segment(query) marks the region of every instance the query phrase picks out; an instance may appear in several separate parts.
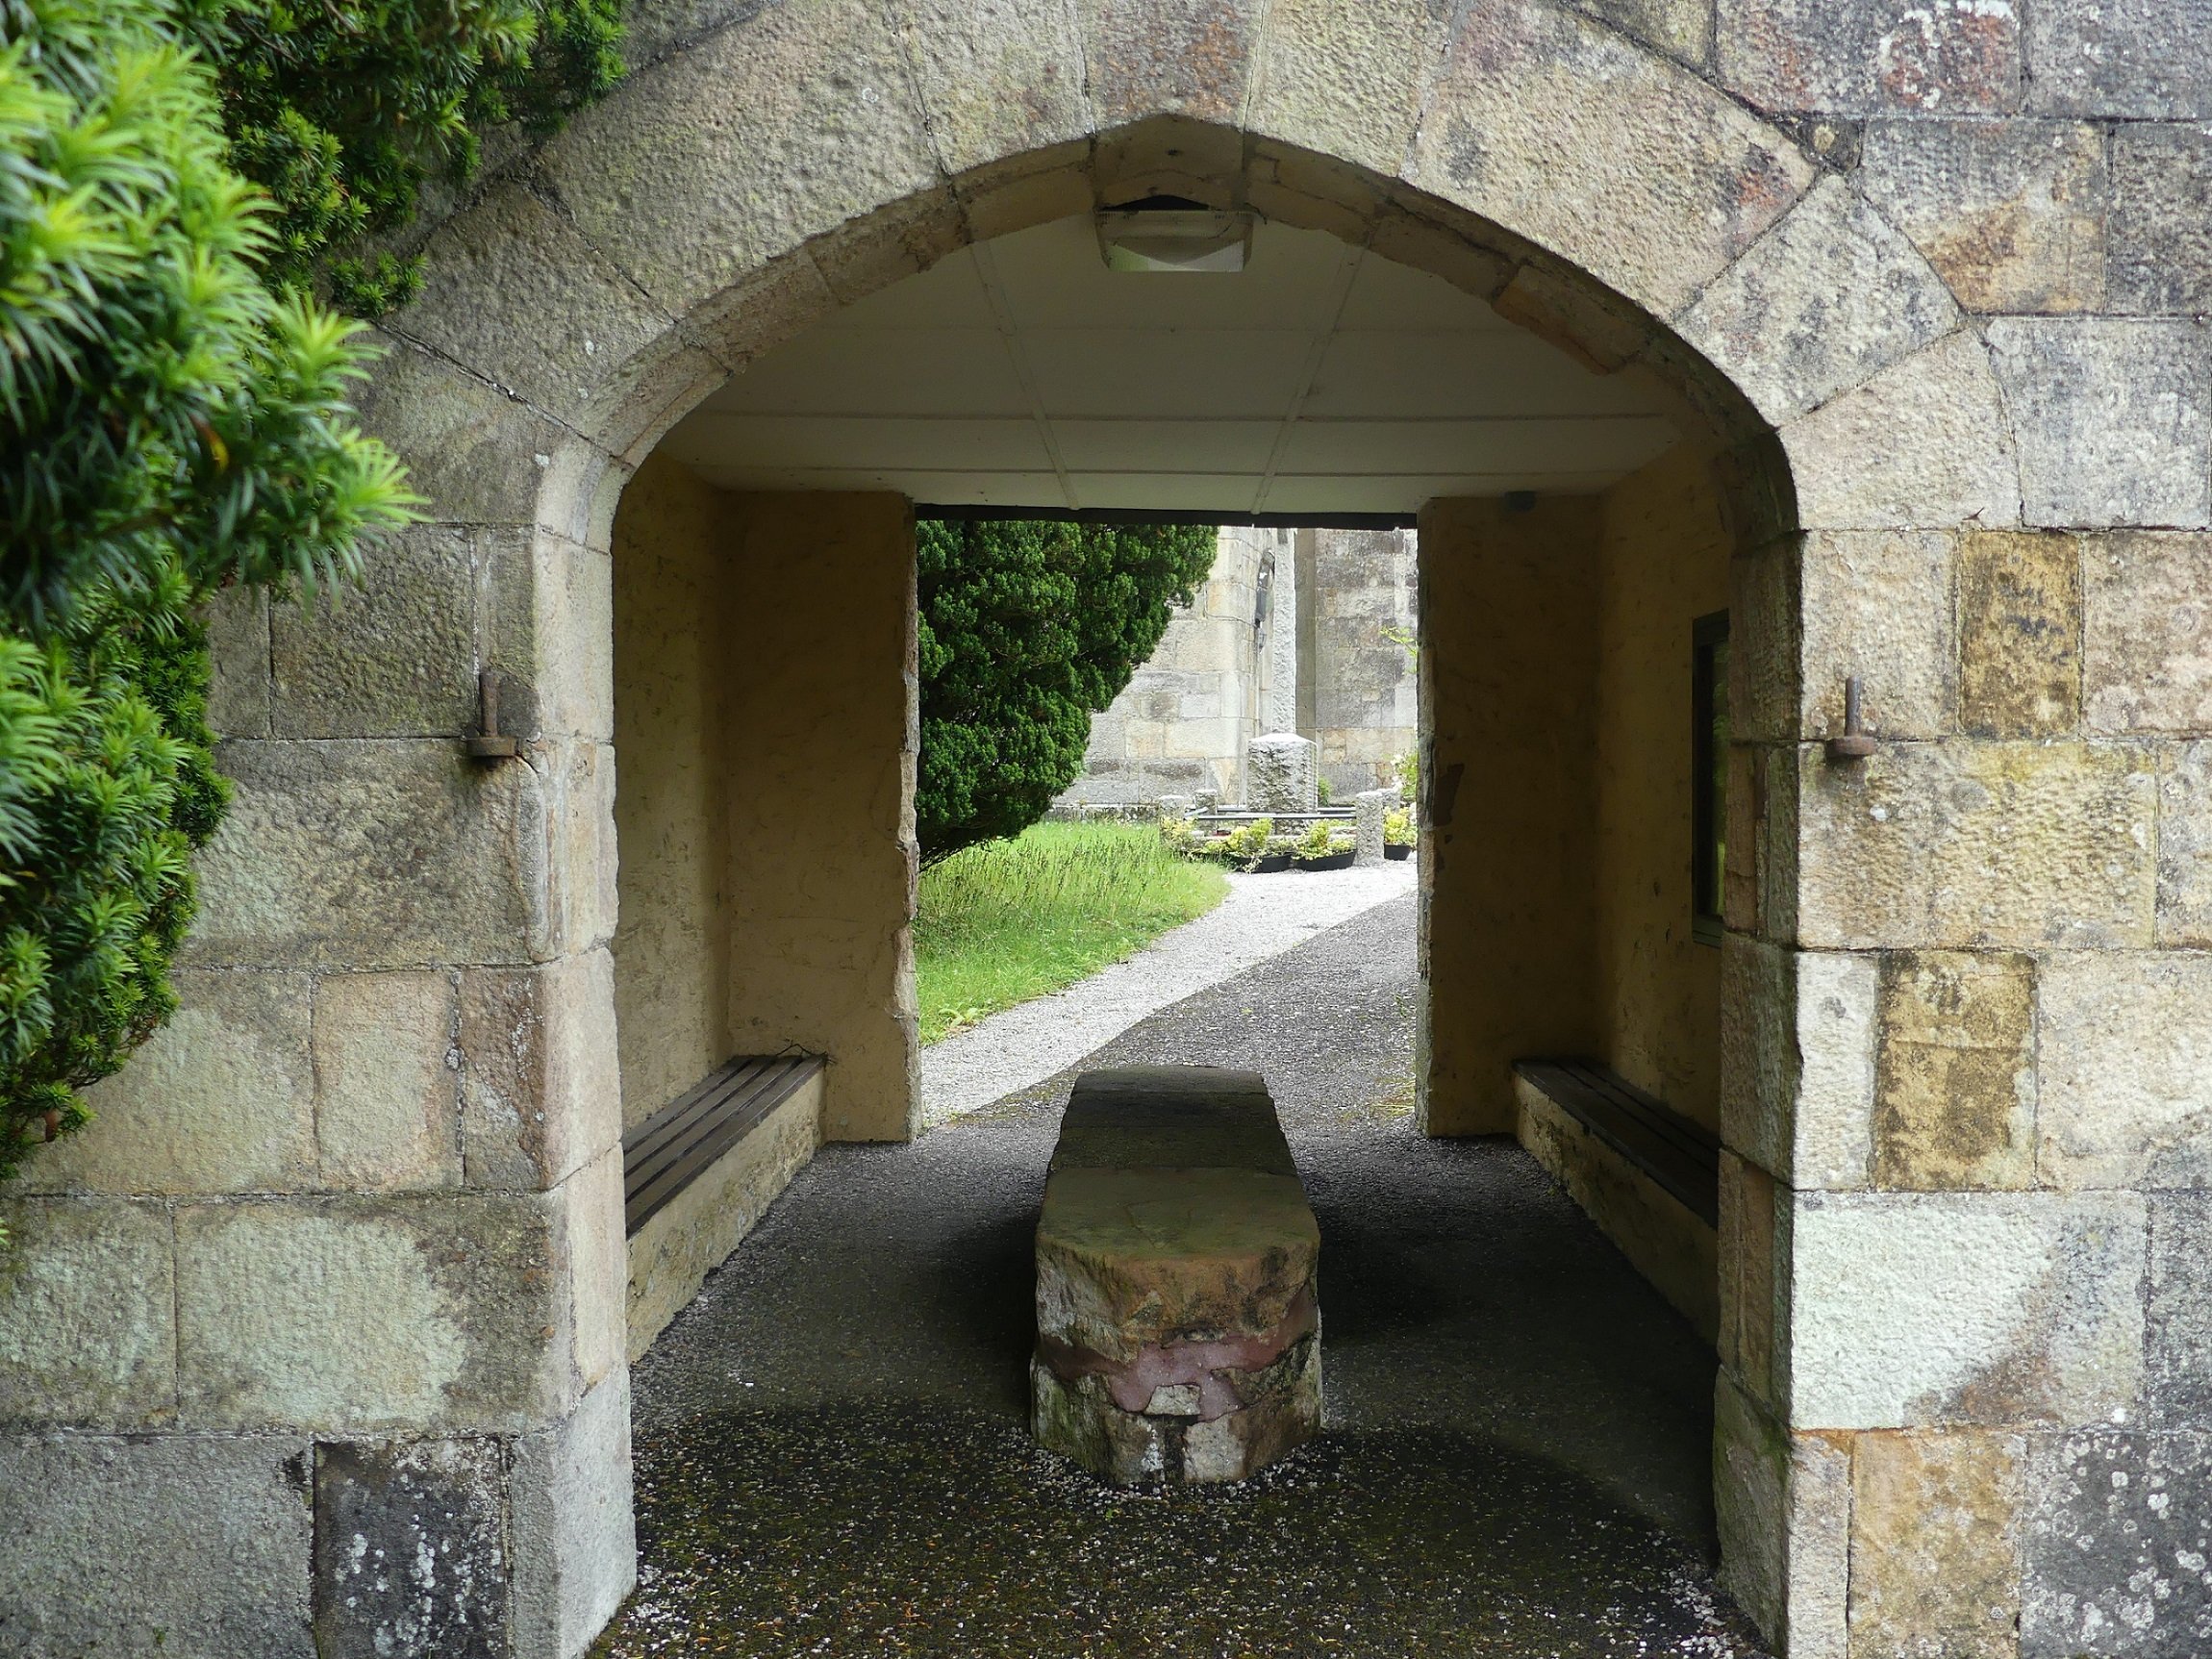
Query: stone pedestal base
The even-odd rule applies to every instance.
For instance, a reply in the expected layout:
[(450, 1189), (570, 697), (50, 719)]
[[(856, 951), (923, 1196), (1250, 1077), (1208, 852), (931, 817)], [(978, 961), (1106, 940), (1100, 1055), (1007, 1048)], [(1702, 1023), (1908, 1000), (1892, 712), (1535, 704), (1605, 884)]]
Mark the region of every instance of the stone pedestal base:
[(1034, 1431), (1039, 1442), (1105, 1480), (1123, 1485), (1234, 1482), (1244, 1479), (1310, 1439), (1320, 1428), (1321, 1413), (1320, 1352), (1318, 1328), (1257, 1371), (1214, 1373), (1238, 1394), (1239, 1405), (1213, 1418), (1202, 1415), (1197, 1385), (1165, 1385), (1154, 1390), (1143, 1411), (1122, 1410), (1108, 1377), (1093, 1373), (1065, 1381), (1040, 1357), (1031, 1366)]
[(1256, 1074), (1201, 1068), (1134, 1068), (1086, 1074), (1074, 1089), (1051, 1169), (1036, 1238), (1038, 1343), (1030, 1375), (1037, 1439), (1104, 1479), (1124, 1484), (1240, 1481), (1314, 1435), (1320, 1422), (1320, 1315), (1315, 1293), (1319, 1232), (1263, 1083)]

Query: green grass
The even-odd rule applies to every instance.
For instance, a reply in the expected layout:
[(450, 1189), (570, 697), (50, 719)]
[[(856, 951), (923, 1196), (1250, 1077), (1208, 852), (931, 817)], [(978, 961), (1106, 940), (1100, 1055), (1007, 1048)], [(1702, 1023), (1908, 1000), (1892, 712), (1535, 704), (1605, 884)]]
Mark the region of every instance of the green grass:
[(999, 1010), (1064, 988), (1132, 953), (1163, 933), (1212, 909), (1229, 891), (1223, 872), (1211, 865), (1189, 862), (1169, 850), (1148, 825), (1043, 823), (1011, 840), (968, 848), (922, 873), (915, 939), (921, 1042), (929, 1044)]

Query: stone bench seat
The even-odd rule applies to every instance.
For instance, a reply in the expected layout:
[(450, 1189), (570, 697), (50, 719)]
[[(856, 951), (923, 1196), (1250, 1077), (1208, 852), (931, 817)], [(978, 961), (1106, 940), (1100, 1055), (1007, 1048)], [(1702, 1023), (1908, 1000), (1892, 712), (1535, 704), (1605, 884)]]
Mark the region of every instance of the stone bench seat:
[(1122, 1484), (1239, 1481), (1310, 1438), (1320, 1420), (1320, 1313), (1315, 1290), (1320, 1232), (1263, 1080), (1256, 1072), (1192, 1067), (1141, 1067), (1088, 1072), (1075, 1085), (1051, 1164), (1036, 1236), (1038, 1344), (1031, 1370), (1035, 1433), (1040, 1442), (1105, 1479)]

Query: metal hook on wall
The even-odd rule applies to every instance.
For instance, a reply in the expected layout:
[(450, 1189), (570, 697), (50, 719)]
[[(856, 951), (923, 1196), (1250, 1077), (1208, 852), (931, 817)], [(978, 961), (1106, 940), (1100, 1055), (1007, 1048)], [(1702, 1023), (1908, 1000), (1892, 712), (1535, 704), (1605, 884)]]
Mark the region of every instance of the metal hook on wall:
[(1876, 752), (1878, 740), (1864, 730), (1862, 707), (1862, 681), (1855, 673), (1846, 679), (1845, 721), (1843, 734), (1826, 740), (1825, 751), (1829, 761), (1854, 761), (1866, 759)]

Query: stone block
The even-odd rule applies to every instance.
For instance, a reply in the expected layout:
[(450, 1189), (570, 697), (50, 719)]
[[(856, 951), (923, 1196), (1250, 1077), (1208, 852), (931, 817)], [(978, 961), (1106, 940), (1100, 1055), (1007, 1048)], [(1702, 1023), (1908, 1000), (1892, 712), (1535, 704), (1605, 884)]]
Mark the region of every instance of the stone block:
[(444, 969), (326, 976), (317, 982), (314, 998), (315, 1127), (323, 1187), (363, 1193), (459, 1186), (462, 1174), (456, 1045), (456, 995), (452, 975)]
[(550, 1188), (618, 1143), (621, 1125), (621, 1083), (616, 1060), (613, 962), (604, 948), (538, 968), (464, 969), (460, 975), (458, 1043), (461, 1057), (462, 1130), (465, 1180), (469, 1186), (529, 1190)]
[(1380, 0), (1377, 5), (1344, 7), (1331, 0), (1277, 0), (1269, 12), (1247, 121), (1254, 132), (1393, 176), (1404, 157), (1452, 14), (1429, 0)]
[[(1840, 176), (1824, 179), (1674, 319), (1677, 330), (1743, 390), (1767, 420), (1777, 425), (1815, 407), (1948, 333), (1959, 314), (1948, 290), (1918, 250)], [(1829, 274), (1846, 259), (1855, 274), (1849, 285), (1836, 285)]]
[(2087, 724), (2095, 732), (2212, 734), (2212, 536), (2133, 533), (2088, 539), (2083, 557), (2084, 620), (2083, 679)]
[(318, 1541), (313, 1606), (317, 1659), (506, 1659), (514, 1557), (508, 1534), (504, 1448), (491, 1439), (428, 1439), (387, 1443), (325, 1442), (314, 1449), (314, 1526)]
[(1693, 66), (1705, 64), (1711, 59), (1713, 23), (1711, 0), (1572, 0), (1577, 9), (1603, 19), (1616, 28)]
[(2212, 943), (2212, 742), (2174, 744), (2159, 781), (2158, 857), (2156, 940), (2163, 946), (2201, 946)]
[(2033, 112), (2097, 116), (2177, 119), (2212, 117), (2212, 17), (2193, 7), (2172, 5), (2166, 0), (2104, 0), (2099, 5), (2037, 6), (2027, 9), (2026, 42), (2034, 71), (2027, 106)]
[(249, 738), (268, 735), (270, 719), (270, 605), (265, 590), (233, 587), (218, 593), (208, 605), (203, 616), (208, 630), (212, 672), (207, 700), (207, 722), (219, 737)]
[(2019, 1649), (2023, 1659), (2195, 1659), (2212, 1649), (2212, 1573), (2206, 1567), (2206, 1541), (2212, 1533), (2212, 1436), (2199, 1433), (2149, 1434), (2107, 1429), (2033, 1439), (2029, 1444), (2028, 1502), (2023, 1527), (2023, 1576)]
[(2053, 314), (2099, 310), (2104, 302), (2107, 180), (2103, 134), (2093, 126), (2069, 122), (1915, 119), (1872, 121), (1864, 134), (1860, 178), (1870, 201), (1917, 246), (1968, 312)]
[(1803, 619), (1801, 595), (1804, 563), (1804, 539), (1794, 535), (1777, 539), (1751, 552), (1739, 552), (1730, 559), (1728, 685), (1731, 739), (1739, 742), (1795, 741), (1802, 735), (1801, 709)]
[(1791, 1216), (1787, 1192), (1762, 1168), (1723, 1148), (1720, 1165), (1717, 1241), (1719, 1352), (1723, 1368), (1753, 1395), (1772, 1406), (1781, 1403), (1776, 1384), (1787, 1376), (1779, 1368), (1789, 1330), (1786, 1262)]
[(2193, 952), (2063, 952), (2047, 957), (2039, 971), (2036, 1045), (2040, 1087), (2038, 1169), (2043, 1181), (2070, 1187), (2192, 1187), (2212, 1184), (2212, 1077), (2204, 1059), (2212, 1050), (2212, 958)]
[(2031, 958), (2008, 954), (1918, 951), (1888, 954), (1882, 961), (1872, 1172), (1874, 1185), (1889, 1189), (1935, 1191), (2026, 1188), (2035, 1184), (2034, 963)]
[(1264, 813), (1309, 813), (1318, 809), (1318, 746), (1310, 740), (1292, 734), (1278, 733), (1253, 739), (1246, 747), (1248, 804), (1252, 811)]
[(1033, 1430), (1041, 1443), (1115, 1484), (1240, 1481), (1317, 1433), (1320, 1419), (1320, 1318), (1315, 1287), (1320, 1234), (1259, 1074), (1194, 1067), (1140, 1067), (1087, 1073), (1076, 1082), (1051, 1165), (1036, 1235), (1037, 1349), (1032, 1363)]
[(1996, 114), (2018, 109), (2024, 77), (2019, 13), (2012, 4), (1838, 5), (1820, 0), (1719, 0), (1715, 23), (1718, 66), (1722, 83), (1765, 110), (1861, 117), (1898, 112), (1936, 114)]
[(2128, 123), (2112, 130), (2111, 294), (2114, 309), (2135, 314), (2201, 314), (2212, 309), (2212, 215), (2206, 212), (2212, 197), (2212, 132), (2201, 126)]
[(298, 1190), (315, 1185), (314, 1090), (310, 1044), (310, 982), (307, 974), (178, 970), (171, 977), (181, 1003), (177, 1014), (132, 1055), (122, 1071), (85, 1092), (94, 1119), (85, 1129), (33, 1153), (12, 1192), (189, 1193)]
[[(633, 361), (670, 328), (670, 317), (645, 301), (637, 287), (565, 216), (524, 184), (511, 180), (493, 184), (458, 218), (434, 233), (425, 249), (431, 276), (420, 297), (384, 322), (391, 332), (419, 342), (567, 424), (590, 430), (592, 415)], [(633, 243), (607, 244), (627, 254)]]
[(582, 1653), (637, 1583), (628, 1373), (618, 1370), (591, 1389), (561, 1425), (515, 1442), (509, 1476), (515, 1652), (569, 1658)]
[(1747, 1017), (1723, 1023), (1720, 1122), (1724, 1143), (1797, 1188), (1858, 1188), (1868, 1183), (1875, 1090), (1877, 968), (1872, 956), (1794, 951), (1730, 934), (1722, 943), (1723, 1003)]
[(2147, 1293), (2144, 1420), (2152, 1426), (2190, 1427), (2212, 1421), (2212, 1196), (2201, 1191), (2156, 1193), (2149, 1198), (2149, 1250)]
[(1362, 865), (1378, 865), (1385, 862), (1385, 817), (1399, 805), (1399, 792), (1395, 788), (1364, 791), (1354, 796), (1356, 838), (1355, 863)]
[(1244, 109), (1253, 51), (1265, 7), (1260, 0), (1078, 0), (1085, 36), (1089, 93), (1097, 125), (1108, 128), (1164, 113), (1218, 123), (1231, 122)]
[(1856, 674), (1863, 681), (1863, 714), (1868, 729), (1886, 738), (1933, 738), (1949, 731), (1957, 695), (1952, 608), (1953, 540), (1937, 532), (1812, 532), (1804, 538), (1798, 582), (1801, 600), (1801, 704), (1791, 736), (1831, 735), (1843, 731), (1846, 679)]
[(2155, 779), (2142, 751), (2117, 744), (1946, 742), (1883, 744), (1870, 760), (1832, 765), (1817, 747), (1799, 751), (1800, 937), (1807, 945), (1833, 948), (2141, 945), (2149, 943), (2154, 891), (2152, 842)]
[(9, 1236), (0, 1266), (0, 1420), (123, 1428), (156, 1425), (167, 1420), (174, 1399), (176, 1329), (171, 1225), (162, 1204), (114, 1199), (25, 1198), (0, 1202), (0, 1224)]
[(364, 581), (274, 608), (269, 654), (274, 689), (272, 735), (281, 738), (339, 738), (456, 736), (475, 728), (478, 705), (475, 600), (482, 534), (443, 525), (420, 525), (386, 542), (365, 559)]
[(1723, 1368), (1716, 1381), (1714, 1471), (1717, 1527), (1722, 1555), (1720, 1581), (1773, 1646), (1796, 1659), (1846, 1659), (1850, 1532), (1851, 1475), (1849, 1447), (1817, 1435), (1792, 1434), (1761, 1408)]
[(574, 1393), (592, 1388), (623, 1370), (626, 1347), (626, 1269), (623, 1162), (620, 1148), (616, 1146), (574, 1174), (543, 1201), (552, 1214), (556, 1253), (566, 1276), (563, 1326), (555, 1335), (565, 1340), (559, 1362), (566, 1368), (565, 1378)]
[(2126, 318), (1999, 318), (1987, 324), (1993, 358), (2017, 437), (2024, 522), (2054, 527), (2159, 526), (2202, 527), (2212, 519), (2212, 365), (2205, 329), (2192, 321)]
[(1403, 173), (1409, 183), (1488, 218), (1584, 269), (1648, 312), (1671, 316), (1757, 239), (1814, 182), (1813, 164), (1780, 134), (1703, 81), (1593, 21), (1526, 3), (1476, 8), (1462, 15)]
[(390, 445), (408, 465), (411, 486), (428, 501), (424, 516), (438, 522), (521, 526), (534, 521), (541, 488), (566, 435), (564, 428), (519, 400), (410, 342), (381, 333), (372, 338), (384, 350), (371, 378), (353, 397), (364, 429)]
[(310, 1620), (311, 1524), (309, 1443), (286, 1437), (157, 1435), (115, 1438), (78, 1434), (0, 1435), (0, 1651), (32, 1659), (120, 1654), (197, 1659), (318, 1659)]
[(1795, 484), (1798, 520), (1807, 528), (1947, 526), (1970, 520), (2000, 527), (2019, 522), (2020, 489), (2009, 418), (1984, 344), (1971, 330), (1960, 330), (1784, 427), (1780, 433)]
[(2078, 1425), (2133, 1406), (2141, 1377), (2147, 1219), (2144, 1200), (2134, 1194), (1798, 1194), (1791, 1236), (1792, 1298), (1787, 1395), (1792, 1425), (1811, 1429), (1894, 1428), (1954, 1423)]
[(2078, 728), (2081, 713), (2083, 610), (2080, 546), (2072, 537), (1970, 530), (1959, 539), (1957, 591), (1960, 728), (1970, 736), (2007, 739), (2063, 736)]
[(2021, 1572), (2019, 1523), (2025, 1443), (2018, 1435), (1971, 1431), (1858, 1434), (1851, 1445), (1851, 1531), (1849, 1625), (1852, 1651), (1922, 1659), (2017, 1659)]
[[(613, 735), (613, 588), (611, 556), (541, 530), (532, 536), (480, 537), (477, 566), (477, 661), (504, 674), (502, 729), (530, 740), (574, 738), (605, 743)], [(473, 730), (475, 688), (472, 678), (470, 726)]]
[(800, 243), (938, 184), (938, 154), (912, 96), (908, 56), (883, 8), (858, 0), (825, 0), (818, 5), (764, 8), (682, 54), (634, 72), (607, 98), (577, 114), (540, 154), (540, 170), (585, 238), (600, 249), (622, 249), (626, 273), (678, 317)]
[(1089, 136), (1081, 30), (1070, 0), (905, 0), (898, 12), (919, 94), (946, 171), (954, 174), (1005, 158)]
[(542, 792), (542, 818), (547, 838), (547, 926), (541, 954), (589, 952), (606, 945), (614, 937), (618, 904), (617, 853), (614, 816), (616, 759), (612, 744), (571, 741), (547, 745), (538, 761), (537, 774)]
[(466, 759), (452, 741), (389, 741), (322, 742), (259, 742), (225, 744), (219, 762), (237, 785), (230, 811), (200, 861), (200, 910), (185, 954), (190, 967), (398, 968), (446, 961), (514, 962), (547, 953), (545, 806), (538, 776), (520, 761), (486, 766)]
[(177, 1214), (178, 1395), (182, 1420), (192, 1426), (242, 1429), (277, 1425), (343, 1434), (522, 1429), (537, 1426), (563, 1406), (568, 1386), (569, 1264), (559, 1257), (552, 1206), (534, 1197), (443, 1194), (434, 1198), (347, 1198), (237, 1201), (183, 1207)]

